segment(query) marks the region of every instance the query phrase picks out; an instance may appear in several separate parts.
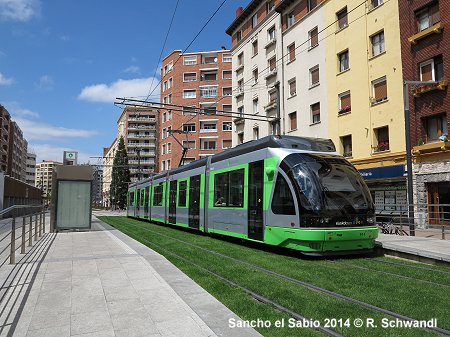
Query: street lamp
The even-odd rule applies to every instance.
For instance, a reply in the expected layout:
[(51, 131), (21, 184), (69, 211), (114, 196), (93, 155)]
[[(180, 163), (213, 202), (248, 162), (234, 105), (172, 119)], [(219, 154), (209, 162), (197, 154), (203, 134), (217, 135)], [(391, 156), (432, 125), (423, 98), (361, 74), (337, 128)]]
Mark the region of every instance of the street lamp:
[(409, 85), (429, 85), (436, 84), (436, 81), (404, 81), (404, 107), (405, 129), (406, 151), (407, 173), (407, 188), (408, 210), (408, 218), (413, 220), (413, 224), (409, 221), (410, 236), (415, 236), (414, 216), (413, 193), (412, 163), (412, 154), (410, 130), (409, 89)]

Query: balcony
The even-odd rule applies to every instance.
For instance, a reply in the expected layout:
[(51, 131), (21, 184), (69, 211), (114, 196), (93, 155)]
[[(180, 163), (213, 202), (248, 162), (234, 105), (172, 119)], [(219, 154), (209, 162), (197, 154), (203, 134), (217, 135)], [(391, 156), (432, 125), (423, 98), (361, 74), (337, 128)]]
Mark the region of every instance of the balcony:
[(432, 34), (437, 34), (441, 33), (444, 26), (444, 24), (440, 22), (436, 24), (412, 36), (408, 38), (408, 41), (412, 44), (417, 44), (418, 41)]
[(216, 127), (215, 129), (200, 129), (200, 133), (211, 133), (216, 132), (218, 131)]
[(139, 138), (137, 139), (146, 138), (155, 138), (155, 133), (145, 134), (141, 134), (129, 133), (127, 136), (127, 138), (131, 139), (132, 138)]
[(243, 88), (238, 88), (236, 93), (235, 94), (235, 98), (238, 98), (244, 95), (244, 91)]
[(270, 70), (268, 74), (267, 75), (266, 74), (264, 78), (266, 79), (264, 80), (268, 80), (274, 76), (278, 75), (277, 74), (277, 68), (273, 68), (275, 69)]
[(445, 90), (448, 84), (447, 80), (442, 80), (436, 83), (425, 85), (420, 86), (411, 90), (412, 93), (414, 97), (419, 97), (423, 94), (434, 90)]
[(242, 64), (238, 65), (235, 69), (235, 71), (236, 73), (244, 69), (244, 64)]
[(264, 107), (265, 111), (269, 111), (276, 108), (277, 106), (277, 100), (273, 100), (271, 101), (265, 106)]
[(128, 147), (131, 148), (155, 148), (155, 144), (149, 143), (128, 143)]
[(140, 161), (136, 160), (132, 159), (134, 160), (129, 160), (128, 162), (129, 164), (133, 164), (144, 165), (153, 164), (155, 163), (154, 160), (150, 160), (142, 159)]
[(156, 121), (156, 119), (155, 118), (139, 117), (131, 117), (127, 119), (129, 120), (127, 121), (132, 122), (138, 122), (155, 123)]
[(267, 49), (271, 46), (275, 44), (276, 42), (276, 37), (273, 37), (273, 38), (269, 40), (266, 44), (264, 48)]
[(156, 129), (155, 126), (151, 125), (129, 125), (128, 128), (130, 130), (154, 130)]

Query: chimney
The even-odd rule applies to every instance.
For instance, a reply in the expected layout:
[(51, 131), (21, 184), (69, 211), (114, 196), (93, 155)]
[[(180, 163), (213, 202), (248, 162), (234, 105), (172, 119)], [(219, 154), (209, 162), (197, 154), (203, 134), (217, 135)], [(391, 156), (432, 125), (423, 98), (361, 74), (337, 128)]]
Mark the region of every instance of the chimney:
[(238, 7), (236, 11), (236, 18), (237, 18), (241, 15), (243, 11), (243, 7)]
[(222, 51), (223, 50), (226, 50), (226, 47), (225, 46), (221, 46)]

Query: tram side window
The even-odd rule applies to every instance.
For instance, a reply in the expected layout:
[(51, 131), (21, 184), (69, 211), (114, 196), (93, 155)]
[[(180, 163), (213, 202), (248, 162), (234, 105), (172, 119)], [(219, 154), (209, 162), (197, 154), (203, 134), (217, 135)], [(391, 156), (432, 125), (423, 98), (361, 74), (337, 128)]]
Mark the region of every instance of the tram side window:
[(154, 187), (154, 191), (153, 206), (162, 206), (163, 194), (163, 188), (162, 184)]
[(240, 169), (234, 171), (216, 174), (214, 178), (214, 207), (243, 207), (244, 203), (244, 169)]
[(140, 205), (140, 192), (137, 188), (136, 192), (137, 198), (137, 200), (136, 205), (138, 209)]
[(186, 207), (187, 185), (187, 181), (183, 181), (179, 182), (179, 193), (178, 206), (181, 207)]
[(295, 207), (293, 197), (288, 184), (282, 175), (278, 172), (274, 193), (272, 203), (272, 210), (274, 214), (295, 215)]
[(130, 206), (134, 206), (134, 192), (130, 192), (129, 195), (129, 204)]
[(141, 189), (141, 196), (140, 200), (141, 202), (141, 206), (144, 206), (145, 204), (145, 189)]

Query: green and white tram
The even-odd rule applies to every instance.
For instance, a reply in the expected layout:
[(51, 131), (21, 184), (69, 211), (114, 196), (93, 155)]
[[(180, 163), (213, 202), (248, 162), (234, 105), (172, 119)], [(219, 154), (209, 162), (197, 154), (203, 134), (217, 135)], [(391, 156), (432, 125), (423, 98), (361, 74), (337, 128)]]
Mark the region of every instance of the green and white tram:
[(374, 207), (368, 188), (358, 172), (345, 158), (338, 154), (332, 140), (285, 136), (270, 136), (246, 143), (217, 154), (168, 171), (162, 172), (144, 180), (131, 184), (129, 188), (127, 216), (171, 225), (190, 228), (207, 233), (215, 233), (289, 248), (315, 255), (343, 252), (371, 251), (378, 233), (374, 218)]

